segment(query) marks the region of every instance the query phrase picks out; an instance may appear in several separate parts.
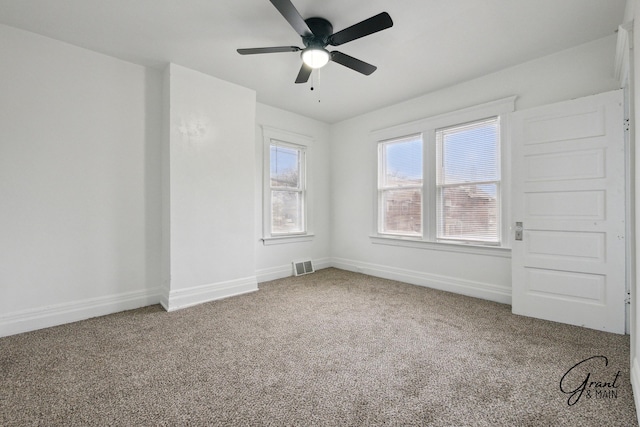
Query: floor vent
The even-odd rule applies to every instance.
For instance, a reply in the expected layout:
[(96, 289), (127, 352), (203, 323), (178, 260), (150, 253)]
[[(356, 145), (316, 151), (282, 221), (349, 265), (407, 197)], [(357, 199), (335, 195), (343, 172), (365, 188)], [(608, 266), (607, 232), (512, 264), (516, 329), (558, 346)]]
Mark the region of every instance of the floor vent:
[(311, 260), (307, 260), (305, 261), (293, 262), (293, 265), (294, 275), (297, 276), (308, 274), (314, 272), (314, 269)]

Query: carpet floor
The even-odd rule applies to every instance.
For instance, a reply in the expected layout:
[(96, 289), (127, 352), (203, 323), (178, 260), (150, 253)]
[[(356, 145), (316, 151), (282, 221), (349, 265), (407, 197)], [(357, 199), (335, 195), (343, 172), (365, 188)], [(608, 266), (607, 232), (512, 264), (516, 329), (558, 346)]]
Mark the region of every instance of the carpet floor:
[(637, 426), (629, 373), (629, 337), (513, 315), (509, 306), (330, 268), (308, 275), (261, 283), (260, 291), (168, 313), (157, 305), (0, 339), (0, 425), (87, 426), (263, 425), (430, 426)]

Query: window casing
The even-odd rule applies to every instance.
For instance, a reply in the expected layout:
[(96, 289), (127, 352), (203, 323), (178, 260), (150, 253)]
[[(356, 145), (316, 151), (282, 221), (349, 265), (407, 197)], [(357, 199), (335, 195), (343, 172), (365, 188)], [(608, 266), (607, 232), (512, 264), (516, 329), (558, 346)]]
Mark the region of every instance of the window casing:
[(304, 147), (291, 145), (282, 141), (272, 140), (269, 146), (269, 165), (270, 221), (269, 234), (273, 236), (295, 234), (301, 234), (306, 232), (305, 210), (305, 163), (306, 157)]
[(309, 232), (308, 195), (307, 181), (308, 173), (308, 156), (312, 140), (304, 136), (263, 126), (263, 233), (262, 240), (265, 245), (287, 243), (310, 239), (313, 235)]
[[(372, 243), (461, 251), (487, 251), (498, 256), (507, 255), (508, 247), (503, 239), (508, 225), (508, 204), (504, 201), (510, 190), (509, 183), (502, 181), (501, 177), (508, 173), (509, 145), (502, 140), (508, 133), (509, 114), (515, 108), (515, 96), (457, 111), (373, 132), (378, 154), (376, 228), (372, 238)], [(410, 186), (408, 181), (394, 187), (387, 177), (388, 173), (385, 169), (391, 163), (384, 152), (389, 145), (406, 143), (413, 140), (419, 141), (421, 145), (422, 176), (421, 185)], [(419, 220), (410, 230), (390, 224), (388, 206), (385, 195), (395, 189), (420, 191), (421, 195), (412, 197), (422, 201), (422, 208)], [(405, 207), (401, 204), (396, 211), (402, 214)]]
[(381, 142), (379, 146), (378, 202), (379, 210), (379, 232), (383, 234), (393, 234), (409, 236), (422, 236), (423, 184), (423, 162), (422, 157), (423, 145), (421, 135), (407, 137)]
[(500, 244), (500, 182), (500, 117), (493, 117), (488, 119), (436, 130), (436, 210), (437, 226), (436, 239), (441, 240), (486, 244)]

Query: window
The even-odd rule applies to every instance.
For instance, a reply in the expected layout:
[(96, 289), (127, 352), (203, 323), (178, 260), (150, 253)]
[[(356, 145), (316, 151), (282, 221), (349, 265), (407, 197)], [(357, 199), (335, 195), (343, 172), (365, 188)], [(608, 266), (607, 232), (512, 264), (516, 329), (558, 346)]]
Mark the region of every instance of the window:
[(273, 128), (262, 126), (263, 134), (263, 226), (262, 241), (266, 245), (289, 243), (311, 240), (314, 236), (309, 230), (310, 223), (308, 210), (309, 202), (309, 190), (307, 184), (307, 179), (309, 175), (308, 164), (308, 158), (313, 140), (305, 136)]
[(379, 229), (381, 233), (387, 233), (414, 236), (422, 236), (422, 196), (423, 176), (422, 153), (423, 149), (421, 135), (383, 142), (379, 145), (379, 196), (380, 220)]
[(495, 117), (487, 120), (440, 129), (436, 132), (437, 186), (436, 198), (437, 238), (444, 240), (492, 243), (497, 244), (500, 240), (500, 189), (499, 118)]
[(270, 198), (270, 232), (271, 236), (301, 233), (305, 232), (305, 178), (304, 174), (305, 152), (303, 147), (296, 146), (280, 141), (272, 141), (269, 146), (269, 176)]
[(508, 212), (503, 199), (510, 191), (509, 183), (501, 180), (502, 172), (508, 173), (508, 149), (500, 141), (509, 117), (506, 113), (514, 111), (515, 96), (458, 111), (372, 132), (376, 140), (378, 153), (376, 234), (371, 236), (374, 243), (459, 251), (481, 251), (502, 256), (508, 248), (504, 247), (501, 237), (505, 234)]

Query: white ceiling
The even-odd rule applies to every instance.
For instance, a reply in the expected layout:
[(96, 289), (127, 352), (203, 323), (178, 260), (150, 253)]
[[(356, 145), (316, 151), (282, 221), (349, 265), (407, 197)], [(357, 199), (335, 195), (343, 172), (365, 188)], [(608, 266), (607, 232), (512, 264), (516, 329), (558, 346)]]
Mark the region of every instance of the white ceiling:
[[(318, 16), (330, 20), (336, 32), (383, 11), (389, 12), (394, 22), (394, 27), (340, 46), (340, 51), (377, 66), (378, 70), (370, 76), (364, 76), (333, 62), (311, 76), (310, 84), (294, 85), (301, 62), (298, 52), (243, 56), (236, 53), (237, 48), (295, 45), (303, 47), (300, 38), (268, 0), (0, 0), (0, 23), (23, 29), (140, 64), (160, 68), (171, 62), (256, 90), (258, 101), (329, 123), (335, 122), (533, 59), (614, 34), (623, 17), (626, 0), (293, 0), (295, 6), (304, 18)], [(314, 80), (315, 91), (309, 90)]]

